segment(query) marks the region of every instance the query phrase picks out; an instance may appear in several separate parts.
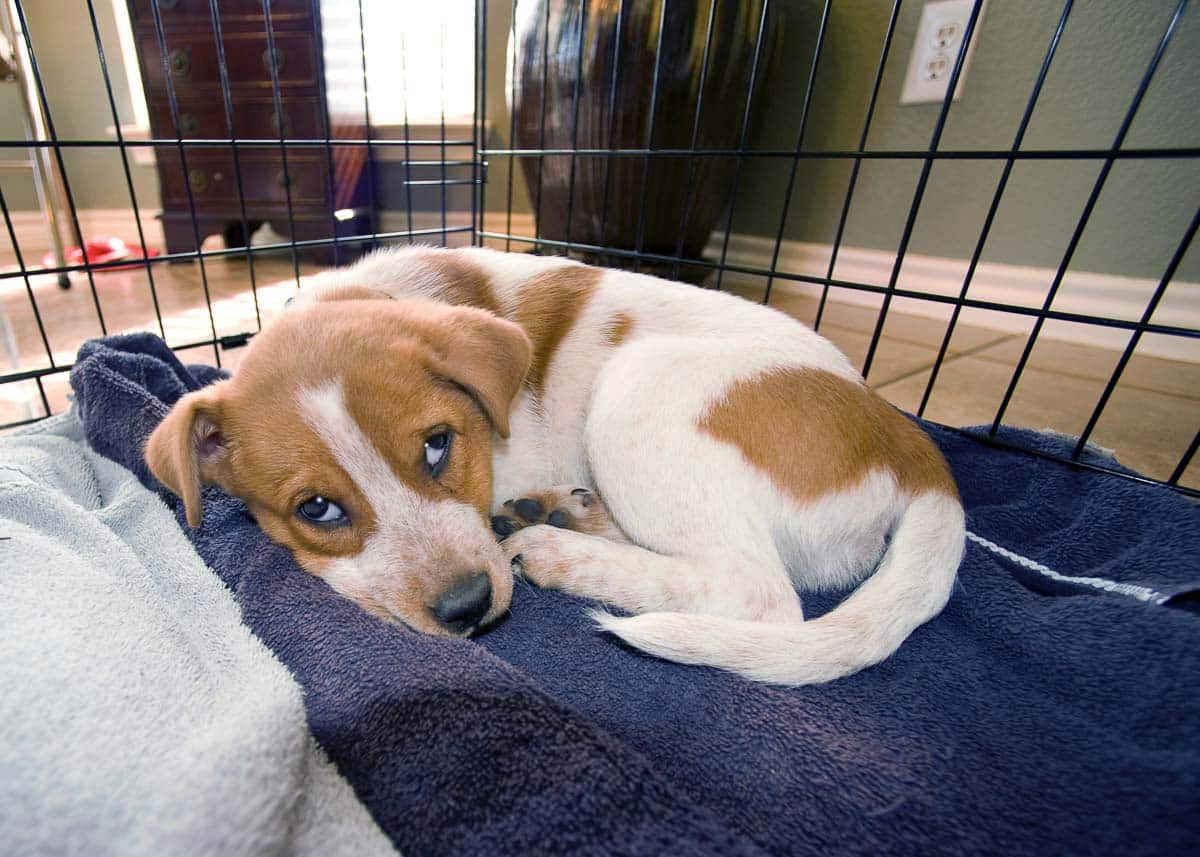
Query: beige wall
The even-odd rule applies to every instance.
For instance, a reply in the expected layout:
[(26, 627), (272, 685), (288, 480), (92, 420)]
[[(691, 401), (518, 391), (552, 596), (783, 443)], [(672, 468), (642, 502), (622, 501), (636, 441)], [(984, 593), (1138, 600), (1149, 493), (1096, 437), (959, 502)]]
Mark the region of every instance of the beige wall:
[[(1175, 5), (1174, 0), (1094, 0), (1076, 3), (1024, 142), (1025, 149), (1109, 147)], [(1121, 161), (1113, 169), (1073, 261), (1075, 269), (1151, 277), (1160, 275), (1200, 202), (1200, 162), (1183, 160)], [(947, 149), (1009, 149), (1061, 11), (1061, 4), (1044, 0), (990, 0), (962, 96), (951, 110), (940, 147)], [(1056, 268), (1099, 170), (1100, 161), (1020, 162), (1014, 169), (985, 250), (986, 260)], [(804, 148), (842, 150), (856, 147), (891, 5), (875, 0), (840, 0), (834, 3)], [(968, 258), (977, 240), (1003, 164), (995, 161), (942, 161), (934, 165), (910, 246), (912, 252)], [(1200, 11), (1191, 8), (1184, 16), (1127, 139), (1127, 147), (1200, 146)], [(812, 0), (786, 0), (786, 43), (766, 77), (767, 92), (752, 145), (767, 148), (793, 148), (821, 4)], [(921, 161), (865, 161), (848, 220), (845, 243), (879, 249), (896, 250), (912, 200)], [(899, 106), (899, 94), (922, 4), (914, 1), (903, 6), (867, 147), (877, 149), (922, 150), (928, 147), (940, 105)], [(832, 241), (845, 194), (850, 161), (810, 161), (801, 163), (786, 232), (788, 238), (820, 242)], [(733, 231), (775, 235), (789, 162), (748, 162), (745, 191), (737, 201)], [(1180, 276), (1200, 280), (1200, 251), (1193, 250)]]
[[(59, 139), (79, 139), (116, 140), (104, 130), (114, 124), (103, 81), (95, 40), (84, 0), (26, 0), (24, 7), (38, 65), (49, 100), (50, 114)], [(130, 198), (118, 149), (91, 150), (63, 148), (67, 177), (78, 208), (129, 208)], [(110, 0), (93, 0), (121, 121), (132, 122), (130, 99)], [(0, 138), (7, 140), (25, 139), (20, 99), (16, 83), (0, 84)], [(27, 173), (3, 172), (0, 177), (6, 201), (13, 209), (37, 207), (32, 180)], [(133, 165), (131, 157), (130, 164), (139, 206), (155, 209), (159, 206), (157, 180), (153, 167)], [(6, 150), (2, 157), (24, 157), (24, 150)]]
[[(488, 122), (488, 145), (495, 148), (510, 147), (510, 116), (507, 104), (507, 73), (509, 69), (507, 49), (512, 19), (512, 0), (487, 0), (487, 69), (486, 118)], [(510, 173), (512, 176), (512, 207), (514, 211), (528, 213), (532, 207), (528, 191), (522, 178), (517, 159), (497, 156), (489, 159), (488, 182), (485, 192), (485, 207), (490, 212), (507, 210)]]

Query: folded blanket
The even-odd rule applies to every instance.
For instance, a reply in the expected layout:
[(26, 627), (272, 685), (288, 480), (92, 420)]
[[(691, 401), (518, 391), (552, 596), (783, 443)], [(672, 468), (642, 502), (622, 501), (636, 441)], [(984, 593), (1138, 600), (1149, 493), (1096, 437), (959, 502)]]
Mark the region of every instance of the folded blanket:
[[(1200, 617), (1166, 605), (1171, 595), (1197, 588), (1200, 527), (1197, 509), (1172, 492), (981, 445), (954, 433), (933, 430), (961, 485), (972, 535), (954, 595), (941, 616), (917, 630), (896, 655), (877, 667), (827, 685), (795, 689), (760, 686), (715, 670), (671, 664), (642, 655), (595, 631), (579, 599), (519, 585), (510, 618), (475, 642), (425, 638), (375, 622), (301, 571), (254, 527), (240, 504), (209, 489), (203, 526), (188, 535), (239, 600), (246, 621), (304, 683), (312, 730), (386, 830), (416, 853), (558, 851), (696, 853), (704, 845), (723, 854), (755, 846), (773, 854), (882, 853), (1180, 853), (1194, 846), (1200, 818)], [(90, 443), (154, 484), (140, 461), (139, 445), (176, 397), (212, 378), (207, 370), (190, 373), (152, 336), (100, 340), (84, 347), (73, 377)], [(811, 615), (837, 603), (833, 596), (805, 601)]]
[(316, 745), (306, 726), (300, 689), (270, 652), (244, 628), (232, 598), (197, 556), (162, 503), (127, 471), (87, 449), (73, 413), (0, 440), (0, 753), (0, 841), (6, 854), (257, 855), (265, 853), (394, 855), (395, 851), (356, 797)]

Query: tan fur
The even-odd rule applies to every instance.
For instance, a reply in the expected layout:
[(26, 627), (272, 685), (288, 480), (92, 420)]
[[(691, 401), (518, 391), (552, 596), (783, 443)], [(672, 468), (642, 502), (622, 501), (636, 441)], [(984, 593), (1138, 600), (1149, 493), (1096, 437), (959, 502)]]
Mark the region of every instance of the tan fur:
[(809, 369), (778, 370), (736, 384), (699, 421), (700, 430), (739, 449), (749, 463), (769, 477), (776, 487), (804, 503), (831, 492), (853, 488), (872, 469), (891, 471), (902, 488), (912, 493), (935, 491), (957, 497), (957, 488), (939, 451), (922, 431), (867, 387), (824, 371)]
[(597, 282), (604, 272), (598, 269), (579, 266), (570, 266), (547, 271), (532, 278), (523, 286), (520, 305), (516, 308), (515, 320), (526, 332), (533, 345), (533, 358), (525, 380), (539, 397), (544, 390), (547, 373), (557, 348), (575, 324), (580, 314), (597, 287)]
[[(229, 382), (224, 381), (187, 395), (181, 399), (147, 440), (144, 453), (149, 468), (158, 480), (183, 500), (186, 518), (190, 526), (199, 527), (202, 518), (200, 484), (216, 482), (224, 468), (224, 458), (221, 454), (220, 409), (221, 393)], [(212, 454), (203, 455), (201, 449), (207, 445), (213, 448)]]
[(606, 329), (606, 335), (609, 345), (614, 348), (620, 346), (632, 332), (635, 323), (631, 316), (623, 312), (618, 312), (613, 316)]
[(502, 308), (491, 286), (490, 279), (486, 273), (454, 251), (434, 251), (428, 261), (429, 270), (436, 273), (442, 282), (436, 293), (437, 299), (460, 306), (470, 306), (489, 311), (498, 316), (503, 316)]
[(363, 286), (353, 285), (339, 285), (325, 288), (315, 293), (314, 301), (367, 300), (391, 299), (391, 295), (383, 291)]

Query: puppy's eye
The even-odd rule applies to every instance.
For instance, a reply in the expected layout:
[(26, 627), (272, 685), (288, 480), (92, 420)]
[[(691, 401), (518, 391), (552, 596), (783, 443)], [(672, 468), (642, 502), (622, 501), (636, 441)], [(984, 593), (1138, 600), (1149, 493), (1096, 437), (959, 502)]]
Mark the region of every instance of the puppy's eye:
[(442, 471), (449, 458), (451, 440), (449, 432), (439, 432), (426, 439), (424, 446), (424, 461), (430, 475), (436, 478)]
[(321, 496), (317, 495), (310, 498), (298, 506), (297, 513), (304, 519), (312, 523), (327, 525), (340, 524), (348, 522), (348, 518), (342, 509), (335, 503)]

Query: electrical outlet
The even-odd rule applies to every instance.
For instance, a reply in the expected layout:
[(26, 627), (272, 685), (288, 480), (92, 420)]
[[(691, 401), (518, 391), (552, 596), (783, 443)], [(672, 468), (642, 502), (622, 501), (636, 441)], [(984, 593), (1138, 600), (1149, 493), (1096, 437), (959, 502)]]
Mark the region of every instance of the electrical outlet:
[[(973, 0), (940, 0), (927, 3), (923, 8), (900, 99), (900, 104), (943, 102), (973, 7)], [(956, 101), (961, 95), (971, 55), (974, 49), (986, 5), (984, 0), (967, 51), (954, 95)]]

